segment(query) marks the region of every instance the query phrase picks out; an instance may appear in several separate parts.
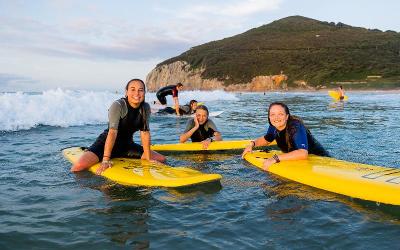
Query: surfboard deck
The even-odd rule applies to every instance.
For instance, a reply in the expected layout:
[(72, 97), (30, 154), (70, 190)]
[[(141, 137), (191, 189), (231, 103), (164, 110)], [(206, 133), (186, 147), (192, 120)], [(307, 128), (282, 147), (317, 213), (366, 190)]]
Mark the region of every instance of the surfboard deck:
[[(185, 143), (167, 144), (159, 144), (151, 145), (151, 149), (155, 151), (207, 151), (230, 150), (245, 149), (251, 142), (251, 140), (228, 140), (224, 141), (217, 141), (211, 142), (208, 148), (204, 150), (201, 142), (189, 142)], [(276, 145), (275, 141), (270, 144), (271, 145)]]
[[(400, 205), (400, 169), (396, 168), (392, 168), (349, 162), (332, 158), (309, 155), (308, 160), (290, 161), (286, 161), (271, 165), (268, 171), (272, 173), (288, 179), (297, 182), (324, 190), (360, 199), (394, 205)], [(274, 154), (280, 154), (283, 152), (277, 151), (265, 152), (255, 151), (244, 156), (246, 160), (261, 169), (263, 162), (266, 158), (270, 158)]]
[[(328, 91), (329, 96), (331, 96), (334, 100), (339, 101), (340, 99), (340, 94), (336, 91), (330, 90), (332, 91)], [(345, 95), (343, 100), (348, 100), (348, 97), (349, 96)]]
[[(113, 158), (113, 167), (106, 170), (101, 175), (117, 183), (128, 186), (138, 186), (161, 187), (182, 187), (195, 185), (210, 182), (218, 181), (223, 177), (218, 174), (206, 174), (199, 171), (184, 167), (171, 167), (161, 163), (135, 159), (121, 158)], [(62, 150), (63, 156), (73, 164), (76, 162), (85, 151), (80, 147), (72, 147)], [(100, 166), (99, 162), (88, 169), (93, 173), (96, 173), (96, 171)]]

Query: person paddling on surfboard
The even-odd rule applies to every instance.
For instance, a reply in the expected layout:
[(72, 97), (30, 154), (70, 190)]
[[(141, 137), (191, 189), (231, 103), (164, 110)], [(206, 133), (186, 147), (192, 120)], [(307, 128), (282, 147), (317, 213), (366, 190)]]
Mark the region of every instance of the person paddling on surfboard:
[(345, 96), (345, 92), (343, 88), (344, 87), (340, 85), (338, 89), (339, 96), (339, 100), (344, 100)]
[[(75, 172), (87, 169), (101, 160), (101, 165), (95, 174), (100, 174), (108, 168), (112, 167), (112, 163), (111, 158), (116, 157), (123, 157), (148, 160), (156, 160), (161, 162), (165, 162), (165, 157), (157, 152), (150, 150), (150, 129), (149, 125), (150, 115), (150, 105), (145, 102), (145, 85), (143, 81), (139, 79), (131, 79), (126, 86), (125, 97), (115, 101), (108, 110), (109, 122), (108, 127), (97, 139), (72, 167), (71, 171)], [(133, 142), (133, 134), (140, 129), (140, 134), (142, 146)]]
[(328, 152), (324, 149), (320, 143), (313, 137), (300, 118), (291, 115), (286, 104), (279, 102), (275, 102), (270, 104), (268, 111), (268, 117), (269, 127), (267, 133), (263, 136), (252, 141), (250, 145), (246, 147), (242, 154), (242, 158), (244, 158), (245, 154), (252, 152), (253, 147), (266, 146), (274, 140), (276, 140), (278, 147), (285, 153), (278, 156), (276, 154), (271, 158), (266, 159), (263, 164), (263, 169), (268, 171), (268, 167), (273, 164), (281, 161), (296, 160), (302, 160), (307, 159), (309, 153), (321, 156), (329, 156)]
[(196, 108), (195, 116), (188, 121), (186, 127), (185, 131), (180, 136), (180, 142), (182, 143), (186, 142), (190, 138), (194, 142), (202, 142), (203, 146), (203, 149), (207, 149), (209, 145), (212, 141), (221, 141), (222, 137), (216, 126), (212, 120), (208, 119), (209, 115), (208, 109), (205, 105), (201, 105)]
[(175, 85), (169, 85), (162, 88), (157, 91), (156, 96), (159, 101), (162, 105), (166, 105), (167, 103), (166, 96), (168, 95), (172, 95), (174, 102), (174, 106), (176, 114), (179, 116), (181, 115), (180, 111), (179, 106), (178, 92), (182, 90), (183, 89), (183, 85), (182, 83), (178, 83)]
[[(180, 106), (180, 114), (183, 115), (190, 115), (194, 114), (198, 104), (199, 103), (195, 100), (191, 100), (188, 104)], [(176, 113), (175, 109), (174, 109), (170, 107), (165, 107), (167, 108), (161, 109), (156, 113), (160, 114), (174, 114)]]

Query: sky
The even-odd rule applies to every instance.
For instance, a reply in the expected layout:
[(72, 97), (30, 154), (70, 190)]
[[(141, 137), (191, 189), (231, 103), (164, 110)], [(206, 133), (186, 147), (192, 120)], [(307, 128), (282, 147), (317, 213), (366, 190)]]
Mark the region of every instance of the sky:
[(13, 91), (39, 91), (58, 88), (69, 89), (121, 91), (128, 80), (134, 78), (146, 79), (146, 75), (159, 63), (169, 58), (179, 55), (194, 46), (232, 36), (288, 16), (299, 15), (323, 21), (344, 23), (349, 25), (373, 29), (400, 31), (400, 19), (397, 14), (400, 9), (400, 0), (337, 0), (333, 1), (307, 0), (189, 0), (182, 1), (172, 0), (148, 0), (144, 1), (124, 0), (107, 1), (103, 0), (0, 0), (0, 92)]

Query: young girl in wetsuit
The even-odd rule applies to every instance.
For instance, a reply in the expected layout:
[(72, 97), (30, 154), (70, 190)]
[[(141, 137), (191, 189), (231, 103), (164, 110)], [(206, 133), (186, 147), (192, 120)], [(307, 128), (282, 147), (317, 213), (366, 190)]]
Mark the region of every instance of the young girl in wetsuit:
[(278, 147), (285, 153), (278, 156), (276, 154), (271, 158), (265, 160), (263, 166), (264, 170), (268, 170), (268, 167), (273, 164), (282, 161), (307, 159), (309, 153), (321, 156), (329, 156), (328, 152), (321, 145), (311, 134), (309, 130), (305, 127), (301, 119), (297, 117), (290, 115), (288, 107), (284, 103), (278, 102), (274, 102), (269, 106), (268, 113), (269, 128), (268, 129), (267, 134), (254, 140), (243, 152), (242, 157), (247, 153), (252, 151), (252, 148), (256, 146), (266, 146), (274, 140), (276, 140)]
[(207, 149), (209, 145), (212, 141), (221, 141), (222, 139), (221, 135), (216, 126), (212, 120), (208, 119), (209, 112), (206, 106), (202, 105), (197, 106), (194, 118), (190, 119), (187, 124), (185, 130), (181, 136), (180, 134), (180, 142), (182, 143), (186, 142), (190, 138), (194, 142), (201, 142), (203, 145), (203, 149)]
[[(108, 168), (112, 166), (111, 158), (116, 157), (123, 157), (150, 160), (150, 159), (165, 162), (165, 157), (158, 153), (150, 150), (150, 131), (149, 127), (150, 109), (149, 104), (145, 102), (145, 85), (143, 81), (139, 79), (133, 79), (127, 83), (125, 97), (114, 102), (109, 109), (108, 115), (109, 119), (108, 129), (106, 129), (72, 167), (70, 171), (81, 171), (86, 169), (98, 162), (102, 160), (101, 165), (96, 174), (100, 174)], [(133, 134), (140, 129), (140, 134), (142, 146), (133, 142)]]

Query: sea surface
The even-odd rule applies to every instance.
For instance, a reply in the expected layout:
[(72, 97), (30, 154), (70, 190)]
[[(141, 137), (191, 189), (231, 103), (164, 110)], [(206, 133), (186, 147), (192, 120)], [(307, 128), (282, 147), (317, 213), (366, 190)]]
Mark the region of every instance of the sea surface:
[[(115, 100), (121, 97), (123, 93), (78, 91), (56, 89), (38, 93), (0, 93), (0, 249), (247, 249), (400, 249), (400, 207), (357, 200), (302, 185), (259, 170), (242, 160), (239, 152), (212, 154), (167, 154), (167, 164), (174, 166), (188, 166), (206, 173), (217, 173), (223, 176), (222, 182), (182, 189), (123, 187), (88, 172), (70, 173), (70, 164), (62, 156), (60, 150), (70, 146), (89, 146), (106, 127), (108, 106)], [(400, 168), (400, 92), (348, 92), (349, 102), (333, 103), (326, 92), (306, 92), (240, 93), (187, 91), (180, 93), (181, 104), (193, 98), (204, 102), (211, 111), (225, 111), (218, 117), (212, 118), (222, 133), (224, 139), (247, 139), (262, 136), (267, 130), (267, 106), (274, 101), (282, 101), (288, 104), (292, 114), (300, 116), (313, 134), (335, 158), (362, 163)], [(176, 143), (188, 119), (183, 117), (151, 115), (152, 143)], [(150, 103), (156, 99), (154, 93), (147, 93), (146, 100)]]

